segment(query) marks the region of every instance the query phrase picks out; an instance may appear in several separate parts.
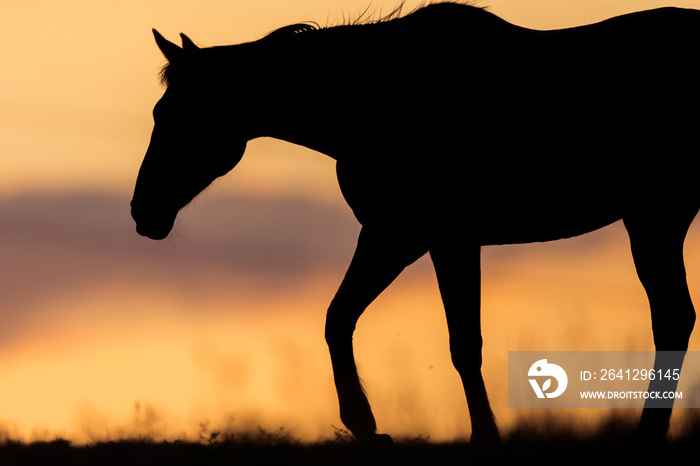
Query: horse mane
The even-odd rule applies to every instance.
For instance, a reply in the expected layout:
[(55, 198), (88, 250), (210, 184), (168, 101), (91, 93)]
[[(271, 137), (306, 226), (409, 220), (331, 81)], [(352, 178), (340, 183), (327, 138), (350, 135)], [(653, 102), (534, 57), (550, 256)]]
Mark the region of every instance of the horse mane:
[(288, 37), (289, 36), (324, 29), (329, 29), (347, 26), (354, 26), (384, 23), (410, 15), (429, 6), (441, 4), (448, 4), (465, 5), (480, 9), (486, 8), (474, 6), (475, 0), (465, 0), (461, 1), (447, 0), (438, 0), (424, 1), (409, 12), (404, 15), (403, 11), (407, 0), (403, 0), (392, 10), (386, 14), (382, 14), (381, 9), (378, 14), (376, 10), (370, 12), (370, 4), (358, 15), (354, 18), (345, 19), (339, 24), (329, 26), (321, 27), (315, 22), (303, 22), (281, 27), (267, 34), (263, 39), (272, 39)]
[[(478, 7), (473, 4), (478, 0), (464, 0), (460, 1), (448, 0), (426, 0), (407, 13), (403, 12), (406, 0), (402, 0), (399, 4), (386, 15), (381, 12), (371, 11), (369, 6), (354, 18), (345, 19), (339, 24), (321, 27), (316, 23), (310, 21), (283, 26), (272, 31), (258, 41), (267, 43), (286, 40), (294, 36), (305, 35), (325, 30), (340, 29), (351, 27), (381, 24), (404, 18), (418, 12), (427, 10), (434, 6), (445, 5), (455, 5), (468, 6), (477, 10), (487, 10), (483, 7)], [(161, 69), (159, 73), (160, 83), (166, 87), (171, 83), (174, 71), (180, 67), (176, 64), (168, 62)], [(236, 44), (231, 46), (221, 46), (216, 48), (229, 47), (236, 47)]]
[(171, 81), (172, 72), (173, 67), (172, 63), (168, 62), (163, 65), (158, 74), (160, 83), (165, 87), (168, 87)]
[(264, 40), (273, 40), (282, 38), (297, 34), (318, 30), (319, 26), (315, 23), (298, 23), (279, 28), (265, 36)]

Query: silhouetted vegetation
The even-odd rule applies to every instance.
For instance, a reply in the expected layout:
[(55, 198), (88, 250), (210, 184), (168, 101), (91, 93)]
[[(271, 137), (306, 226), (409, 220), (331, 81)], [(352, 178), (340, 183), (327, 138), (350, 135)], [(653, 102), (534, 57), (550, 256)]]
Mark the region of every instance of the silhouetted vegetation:
[(627, 464), (635, 460), (668, 460), (690, 453), (700, 439), (700, 413), (688, 417), (681, 435), (659, 444), (652, 444), (639, 440), (635, 435), (636, 421), (626, 416), (613, 416), (593, 432), (583, 432), (566, 421), (544, 418), (520, 422), (498, 445), (473, 445), (467, 442), (435, 443), (421, 436), (413, 439), (398, 439), (393, 446), (373, 447), (356, 443), (348, 432), (337, 428), (335, 439), (316, 443), (304, 443), (294, 438), (283, 429), (272, 431), (259, 429), (248, 432), (234, 432), (202, 430), (199, 441), (160, 441), (144, 439), (128, 439), (76, 446), (65, 440), (25, 444), (0, 436), (0, 465), (58, 464), (83, 465), (169, 465), (186, 464), (207, 465), (230, 464), (302, 464), (306, 465), (393, 464), (504, 464), (537, 460), (567, 464), (592, 464), (596, 462)]

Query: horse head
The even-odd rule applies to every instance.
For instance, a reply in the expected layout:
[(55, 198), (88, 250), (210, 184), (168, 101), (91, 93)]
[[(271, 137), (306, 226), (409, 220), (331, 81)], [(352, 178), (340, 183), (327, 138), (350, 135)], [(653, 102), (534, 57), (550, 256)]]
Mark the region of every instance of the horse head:
[(229, 172), (240, 160), (245, 150), (247, 138), (232, 136), (232, 129), (237, 125), (229, 118), (228, 99), (215, 91), (220, 86), (212, 86), (211, 79), (218, 79), (209, 72), (205, 55), (206, 49), (200, 49), (186, 36), (182, 34), (182, 47), (168, 41), (154, 29), (157, 44), (168, 61), (161, 76), (168, 88), (153, 109), (154, 127), (149, 146), (139, 171), (131, 206), (131, 212), (139, 234), (154, 239), (165, 239), (172, 229), (179, 210), (191, 201), (217, 178)]

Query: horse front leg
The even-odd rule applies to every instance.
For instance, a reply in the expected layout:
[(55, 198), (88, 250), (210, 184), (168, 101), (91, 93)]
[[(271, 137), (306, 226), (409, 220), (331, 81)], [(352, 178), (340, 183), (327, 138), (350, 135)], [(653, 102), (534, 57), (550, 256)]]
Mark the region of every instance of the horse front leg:
[(363, 389), (357, 372), (353, 350), (352, 338), (357, 320), (366, 308), (401, 272), (406, 266), (413, 262), (426, 252), (407, 241), (405, 236), (391, 234), (386, 231), (369, 229), (365, 227), (361, 233), (355, 253), (345, 277), (328, 310), (326, 319), (325, 336), (330, 352), (335, 384), (338, 396), (341, 420), (359, 442), (391, 442), (391, 436), (376, 434), (376, 423), (367, 397)]
[[(648, 213), (642, 218), (631, 217), (623, 219), (630, 238), (632, 253), (638, 276), (646, 292), (650, 305), (654, 342), (657, 353), (655, 360), (655, 369), (681, 368), (696, 316), (687, 283), (683, 254), (683, 244), (688, 228), (697, 210), (690, 209), (682, 215), (677, 212), (666, 212), (655, 216)], [(659, 401), (649, 398), (645, 404), (639, 426), (639, 433), (645, 438), (660, 440), (666, 437), (672, 411), (672, 401), (668, 402), (661, 408), (653, 406)], [(658, 391), (675, 391), (678, 381), (658, 379), (651, 382), (648, 389), (650, 393)]]
[(490, 443), (500, 441), (500, 436), (488, 398), (481, 370), (482, 360), (482, 341), (480, 318), (481, 275), (480, 268), (480, 245), (465, 243), (463, 238), (443, 238), (437, 240), (436, 244), (431, 245), (430, 252), (436, 273), (447, 319), (451, 357), (454, 365), (461, 377), (467, 401), (472, 428), (471, 441), (479, 443)]

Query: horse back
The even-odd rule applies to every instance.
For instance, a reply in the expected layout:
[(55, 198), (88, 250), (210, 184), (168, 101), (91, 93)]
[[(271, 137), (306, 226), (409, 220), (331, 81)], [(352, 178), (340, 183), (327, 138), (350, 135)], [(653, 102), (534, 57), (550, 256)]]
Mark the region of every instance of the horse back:
[(482, 10), (459, 5), (435, 5), (381, 30), (379, 24), (358, 42), (345, 42), (350, 57), (363, 56), (365, 62), (342, 75), (350, 83), (370, 83), (370, 87), (359, 86), (359, 100), (372, 94), (374, 84), (384, 92), (361, 118), (344, 108), (326, 133), (342, 143), (337, 150), (339, 183), (346, 198), (361, 223), (401, 221), (424, 225), (438, 224), (446, 218), (466, 218), (481, 245), (541, 241), (578, 235), (599, 228), (655, 202), (698, 202), (689, 157), (695, 153), (696, 108), (698, 101), (695, 49), (700, 40), (700, 13), (694, 10), (662, 9), (621, 16), (592, 25), (552, 31), (537, 31), (512, 25)]

